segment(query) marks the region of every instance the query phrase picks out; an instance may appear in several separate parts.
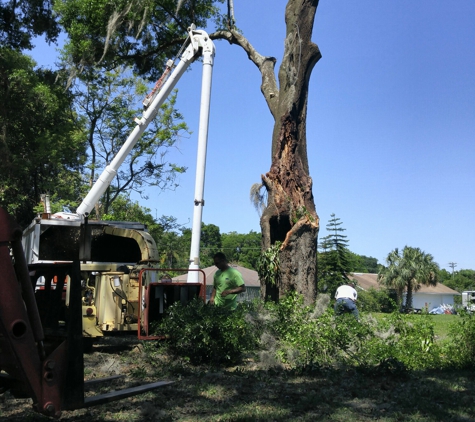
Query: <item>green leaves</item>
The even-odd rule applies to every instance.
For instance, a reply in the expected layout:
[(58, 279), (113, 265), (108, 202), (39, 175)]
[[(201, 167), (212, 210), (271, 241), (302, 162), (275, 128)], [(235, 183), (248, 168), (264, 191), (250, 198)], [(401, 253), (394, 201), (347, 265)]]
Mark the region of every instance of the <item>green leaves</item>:
[(279, 257), (281, 242), (277, 241), (274, 244), (264, 251), (261, 252), (261, 255), (257, 264), (257, 271), (259, 275), (259, 279), (266, 284), (275, 285), (278, 283), (280, 276), (280, 259)]
[(272, 316), (267, 318), (274, 322), (268, 328), (278, 340), (276, 354), (286, 364), (301, 371), (311, 368), (334, 367), (343, 365), (374, 370), (385, 362), (400, 362), (402, 367), (410, 369), (438, 368), (441, 362), (440, 348), (435, 342), (433, 324), (429, 315), (407, 315), (396, 313), (386, 315), (376, 320), (364, 315), (359, 322), (350, 315), (344, 315), (335, 320), (331, 307), (320, 315), (312, 306), (304, 306), (302, 296), (294, 293), (288, 295), (277, 304), (265, 304)]
[(33, 46), (31, 41), (36, 36), (44, 34), (47, 42), (54, 42), (59, 34), (60, 30), (53, 13), (51, 1), (37, 0), (19, 0), (17, 1), (2, 1), (0, 4), (0, 45), (17, 50), (31, 50)]
[[(77, 113), (87, 122), (87, 137), (89, 145), (89, 184), (96, 180), (107, 164), (111, 162), (136, 126), (134, 118), (144, 111), (138, 106), (143, 98), (142, 94), (145, 81), (135, 75), (130, 69), (119, 67), (105, 72), (98, 68), (91, 68), (86, 75), (81, 76), (82, 82), (78, 84), (75, 92)], [(146, 187), (156, 187), (160, 190), (173, 189), (177, 186), (175, 179), (176, 174), (184, 172), (187, 168), (166, 161), (168, 151), (183, 134), (188, 132), (187, 126), (175, 107), (177, 94), (176, 90), (169, 98), (168, 102), (162, 105), (155, 118), (147, 128), (126, 157), (115, 178), (106, 191), (101, 201), (100, 213), (108, 214), (110, 206), (119, 196), (134, 191), (144, 195)]]
[(195, 299), (187, 305), (177, 303), (170, 307), (166, 315), (156, 328), (158, 334), (167, 336), (166, 344), (169, 350), (174, 354), (188, 360), (193, 364), (210, 363), (215, 365), (235, 363), (239, 360), (244, 352), (256, 349), (259, 333), (255, 326), (246, 321), (245, 317), (250, 309), (250, 305), (239, 304), (236, 310), (230, 311), (219, 307), (207, 305), (200, 299)]
[(302, 295), (291, 293), (277, 303), (273, 302), (245, 304), (241, 303), (236, 311), (232, 312), (206, 305), (198, 299), (186, 306), (178, 304), (171, 307), (168, 314), (157, 328), (157, 332), (168, 336), (167, 347), (174, 355), (194, 364), (209, 363), (216, 365), (225, 365), (238, 362), (243, 353), (252, 352), (260, 356), (262, 367), (284, 367), (302, 373), (323, 368), (358, 368), (369, 372), (403, 376), (408, 371), (445, 368), (473, 368), (475, 360), (475, 316), (464, 313), (451, 328), (448, 339), (443, 342), (437, 341), (434, 332), (434, 321), (429, 314), (411, 315), (396, 312), (375, 317), (363, 313), (359, 322), (352, 315), (343, 315), (335, 319), (332, 308), (320, 309), (321, 305), (305, 306)]
[(113, 2), (106, 0), (62, 0), (55, 2), (55, 10), (63, 27), (69, 38), (66, 48), (72, 63), (78, 68), (87, 68), (95, 66), (100, 63), (106, 69), (122, 65), (133, 66), (138, 74), (150, 76), (154, 81), (158, 79), (167, 59), (173, 58), (179, 50), (187, 35), (186, 30), (193, 22), (199, 28), (206, 28), (209, 19), (218, 13), (213, 0), (198, 0), (191, 2), (183, 2), (177, 10), (177, 0), (117, 0)]
[(351, 256), (348, 247), (348, 242), (347, 237), (342, 234), (346, 229), (342, 228), (342, 222), (333, 213), (326, 227), (329, 234), (323, 238), (319, 245), (320, 251), (317, 258), (318, 268), (318, 291), (327, 293), (333, 296), (338, 286), (347, 280), (347, 274), (351, 272), (352, 268)]
[(0, 153), (2, 157), (0, 161), (0, 204), (13, 214), (18, 222), (23, 225), (29, 224), (34, 215), (33, 209), (39, 202), (41, 193), (55, 193), (59, 199), (79, 197), (79, 180), (78, 174), (82, 166), (85, 139), (80, 137), (81, 125), (72, 111), (72, 98), (60, 74), (52, 71), (34, 68), (35, 64), (29, 57), (6, 48), (0, 48), (0, 97), (2, 101), (0, 108), (0, 126), (2, 130), (0, 137)]
[(473, 368), (475, 365), (475, 315), (471, 313), (462, 312), (459, 319), (449, 327), (449, 340), (444, 346), (444, 354), (449, 366), (450, 365), (459, 368)]

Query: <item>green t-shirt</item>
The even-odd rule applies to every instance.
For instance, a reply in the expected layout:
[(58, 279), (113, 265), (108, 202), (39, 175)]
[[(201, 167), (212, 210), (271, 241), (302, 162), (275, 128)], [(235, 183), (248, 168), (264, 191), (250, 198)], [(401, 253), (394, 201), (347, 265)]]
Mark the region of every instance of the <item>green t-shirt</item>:
[(224, 307), (231, 310), (235, 309), (237, 305), (237, 294), (231, 294), (224, 297), (221, 296), (221, 293), (226, 290), (233, 289), (240, 286), (244, 285), (244, 282), (241, 273), (235, 269), (230, 267), (224, 271), (219, 270), (215, 272), (213, 286), (216, 291), (215, 300), (215, 305)]

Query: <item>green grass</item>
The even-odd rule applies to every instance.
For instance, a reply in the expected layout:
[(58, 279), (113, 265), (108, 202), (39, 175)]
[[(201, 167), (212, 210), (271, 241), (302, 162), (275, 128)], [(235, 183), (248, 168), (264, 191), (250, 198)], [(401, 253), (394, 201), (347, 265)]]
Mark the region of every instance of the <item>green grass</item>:
[[(459, 318), (457, 315), (447, 314), (442, 314), (438, 315), (428, 315), (432, 320), (434, 324), (434, 331), (436, 336), (438, 340), (443, 340), (447, 338), (450, 326), (453, 323)], [(389, 315), (382, 313), (371, 313), (377, 319), (383, 318), (383, 317)]]
[(439, 340), (445, 339), (448, 335), (450, 325), (454, 323), (459, 317), (457, 315), (445, 314), (439, 315), (430, 315), (430, 316), (434, 323), (434, 331)]

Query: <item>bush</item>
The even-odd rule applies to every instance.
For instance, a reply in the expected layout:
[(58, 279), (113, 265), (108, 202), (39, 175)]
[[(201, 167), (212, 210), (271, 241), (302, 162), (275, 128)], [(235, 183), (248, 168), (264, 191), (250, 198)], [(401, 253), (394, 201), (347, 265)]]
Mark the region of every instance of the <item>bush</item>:
[(465, 315), (451, 328), (448, 341), (442, 346), (435, 341), (433, 320), (430, 315), (409, 315), (396, 312), (375, 318), (362, 311), (358, 322), (350, 313), (336, 317), (328, 300), (317, 300), (316, 305), (306, 306), (301, 295), (292, 292), (277, 303), (267, 302), (240, 303), (235, 311), (228, 311), (219, 307), (209, 306), (197, 299), (185, 306), (178, 303), (169, 308), (167, 316), (155, 327), (158, 334), (166, 335), (167, 339), (164, 344), (168, 352), (193, 364), (210, 363), (215, 365), (232, 364), (239, 362), (245, 352), (254, 352), (260, 356), (260, 366), (264, 369), (275, 367), (284, 367), (302, 372), (322, 368), (348, 367), (390, 373), (445, 367), (466, 367), (475, 365), (475, 316)]
[(461, 312), (457, 321), (450, 325), (448, 335), (449, 341), (446, 342), (444, 349), (444, 355), (446, 359), (446, 365), (451, 367), (464, 368), (473, 368), (475, 365), (475, 318), (474, 314), (466, 312)]
[(391, 313), (397, 310), (396, 298), (391, 296), (389, 292), (383, 289), (379, 290), (372, 288), (368, 289), (370, 290), (364, 291), (358, 291), (358, 307), (361, 311), (368, 312), (376, 312)]
[[(293, 368), (300, 368), (312, 365), (319, 365), (323, 359), (320, 357), (328, 355), (326, 349), (323, 344), (319, 344), (319, 340), (315, 335), (317, 324), (317, 319), (312, 317), (314, 309), (310, 306), (303, 305), (303, 296), (292, 293), (281, 299), (278, 304), (271, 302), (266, 303), (266, 309), (271, 315), (268, 319), (269, 323), (265, 329), (276, 339), (275, 355), (283, 363)], [(322, 326), (327, 324), (328, 321), (324, 321), (324, 316), (320, 315), (319, 321)]]
[(438, 345), (435, 341), (434, 326), (433, 322), (428, 314), (418, 315), (408, 315), (395, 312), (387, 318), (387, 322), (393, 327), (394, 333), (387, 341), (392, 350), (391, 356), (404, 364), (409, 369), (415, 369), (419, 370), (439, 367), (441, 363), (441, 351)]
[(240, 303), (235, 311), (231, 311), (215, 306), (207, 305), (201, 300), (197, 298), (186, 305), (177, 303), (169, 308), (165, 317), (155, 328), (156, 333), (166, 337), (165, 343), (170, 353), (184, 358), (194, 364), (208, 363), (219, 364), (227, 364), (236, 363), (241, 357), (243, 353), (257, 348), (259, 334), (259, 326), (251, 322), (246, 316), (253, 312), (253, 304), (247, 303)]
[(274, 324), (268, 327), (278, 341), (276, 353), (283, 363), (292, 368), (302, 370), (309, 367), (333, 367), (341, 365), (364, 368), (377, 368), (390, 362), (393, 368), (421, 369), (438, 366), (440, 362), (440, 351), (435, 343), (432, 321), (427, 315), (402, 315), (396, 312), (378, 320), (363, 314), (359, 322), (350, 313), (335, 318), (333, 311), (330, 307), (322, 314), (312, 307), (303, 305), (303, 297), (293, 293), (281, 300), (279, 304), (271, 304), (266, 307), (274, 316)]

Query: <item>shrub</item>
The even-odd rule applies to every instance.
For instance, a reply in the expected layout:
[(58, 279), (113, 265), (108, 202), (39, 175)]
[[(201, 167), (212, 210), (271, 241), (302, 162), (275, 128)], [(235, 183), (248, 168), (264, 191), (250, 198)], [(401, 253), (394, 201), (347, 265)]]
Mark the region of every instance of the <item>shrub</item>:
[(445, 344), (444, 350), (444, 354), (447, 366), (462, 368), (471, 368), (475, 366), (475, 318), (474, 314), (466, 312), (461, 312), (458, 320), (449, 326), (448, 340)]
[(372, 288), (366, 291), (358, 291), (358, 307), (361, 311), (368, 312), (380, 312), (389, 313), (393, 312), (397, 310), (396, 298), (391, 296), (391, 294), (386, 290), (382, 289), (378, 290)]
[[(167, 315), (156, 328), (157, 333), (168, 336), (164, 345), (168, 352), (194, 364), (209, 363), (218, 365), (237, 363), (245, 352), (256, 352), (261, 358), (260, 364), (263, 369), (283, 366), (301, 372), (319, 368), (342, 367), (362, 368), (366, 370), (400, 373), (406, 370), (417, 370), (441, 367), (441, 348), (435, 341), (433, 322), (429, 315), (408, 315), (395, 312), (376, 319), (362, 311), (359, 322), (350, 313), (336, 317), (328, 300), (318, 300), (315, 306), (306, 306), (301, 295), (292, 292), (277, 303), (271, 302), (263, 303), (259, 301), (240, 303), (235, 311), (228, 311), (219, 307), (209, 306), (197, 299), (184, 306), (178, 303), (169, 308)], [(446, 365), (471, 366), (475, 355), (475, 317), (467, 316), (460, 320), (459, 325), (451, 331), (453, 338), (445, 347)]]
[(403, 363), (409, 369), (415, 369), (419, 370), (439, 367), (441, 362), (440, 356), (441, 350), (435, 341), (434, 326), (429, 314), (415, 315), (402, 314), (397, 311), (387, 317), (387, 322), (395, 332), (386, 340), (391, 349), (390, 357), (394, 358)]
[(155, 332), (166, 337), (165, 344), (169, 352), (188, 360), (193, 364), (209, 363), (218, 364), (227, 364), (236, 363), (244, 352), (256, 349), (260, 333), (258, 324), (254, 324), (246, 316), (253, 312), (253, 303), (240, 303), (235, 311), (230, 311), (219, 307), (207, 305), (201, 300), (197, 298), (186, 305), (176, 303), (168, 309), (167, 314), (155, 328)]
[(364, 368), (377, 368), (390, 363), (392, 368), (421, 369), (438, 366), (440, 351), (435, 343), (432, 321), (427, 315), (402, 315), (398, 313), (391, 314), (378, 320), (363, 314), (359, 322), (350, 314), (335, 317), (331, 308), (327, 309), (323, 314), (318, 313), (310, 306), (303, 306), (303, 298), (293, 292), (276, 304), (267, 305), (267, 309), (276, 316), (274, 324), (268, 327), (278, 340), (276, 352), (282, 362), (295, 369), (302, 370), (309, 367), (326, 367), (343, 365)]
[(303, 305), (303, 296), (291, 292), (277, 304), (267, 304), (266, 308), (274, 316), (272, 325), (266, 327), (274, 335), (278, 342), (276, 349), (276, 354), (281, 361), (291, 368), (301, 371), (310, 368), (317, 368), (333, 366), (337, 364), (354, 362), (355, 356), (349, 348), (354, 345), (357, 338), (362, 339), (366, 333), (366, 327), (359, 324), (353, 316), (344, 314), (341, 318), (335, 319), (332, 307), (323, 311), (317, 307)]

